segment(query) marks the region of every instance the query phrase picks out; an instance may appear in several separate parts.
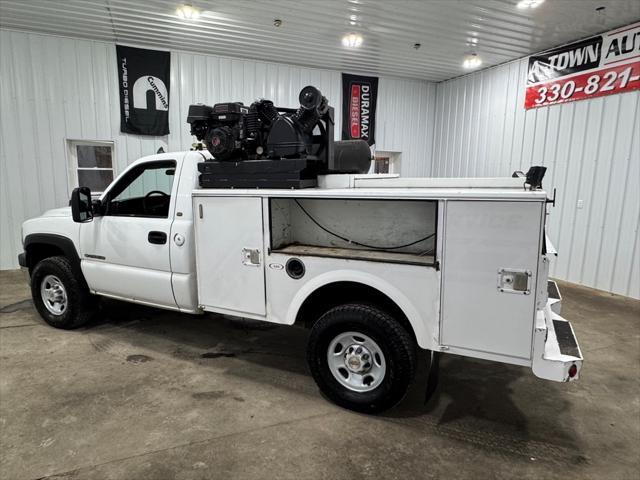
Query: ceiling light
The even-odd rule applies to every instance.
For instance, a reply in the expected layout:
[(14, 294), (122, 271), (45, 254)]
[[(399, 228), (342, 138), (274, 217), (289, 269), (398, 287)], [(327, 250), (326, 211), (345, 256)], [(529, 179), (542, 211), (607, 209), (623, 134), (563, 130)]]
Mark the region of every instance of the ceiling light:
[(537, 7), (542, 4), (545, 0), (520, 0), (517, 5), (517, 8), (522, 9), (532, 8), (532, 9)]
[(363, 42), (363, 40), (362, 36), (354, 33), (353, 33), (345, 35), (342, 39), (342, 42), (343, 46), (350, 48), (357, 48), (361, 46)]
[(190, 20), (197, 20), (200, 15), (200, 11), (189, 4), (183, 4), (177, 8), (176, 13), (177, 16), (183, 19)]
[(474, 53), (465, 57), (462, 66), (466, 69), (475, 69), (481, 66), (482, 62), (481, 58), (476, 54)]

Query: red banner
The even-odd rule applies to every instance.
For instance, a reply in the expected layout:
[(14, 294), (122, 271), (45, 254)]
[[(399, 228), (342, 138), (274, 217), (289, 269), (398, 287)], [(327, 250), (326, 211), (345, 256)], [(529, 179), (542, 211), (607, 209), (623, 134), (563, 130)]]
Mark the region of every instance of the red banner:
[(350, 106), (350, 114), (349, 118), (351, 137), (354, 138), (360, 138), (360, 85), (351, 85)]
[(634, 90), (640, 88), (640, 22), (616, 30), (575, 43), (547, 51), (529, 58), (529, 63), (525, 102), (526, 109), (591, 98)]

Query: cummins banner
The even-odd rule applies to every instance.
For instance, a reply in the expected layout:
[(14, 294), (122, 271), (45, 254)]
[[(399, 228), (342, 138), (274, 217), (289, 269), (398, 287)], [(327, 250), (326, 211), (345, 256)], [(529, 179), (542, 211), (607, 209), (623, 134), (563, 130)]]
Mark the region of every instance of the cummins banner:
[(375, 144), (375, 127), (378, 78), (346, 74), (342, 73), (342, 140), (359, 139), (363, 139), (370, 145)]
[(117, 45), (117, 54), (119, 77), (121, 124), (121, 132), (143, 135), (165, 135), (169, 133), (169, 124), (168, 120), (169, 108), (170, 66), (170, 52), (142, 49)]
[(529, 57), (525, 102), (526, 109), (613, 94), (620, 93), (640, 88), (640, 23), (636, 23), (615, 30)]

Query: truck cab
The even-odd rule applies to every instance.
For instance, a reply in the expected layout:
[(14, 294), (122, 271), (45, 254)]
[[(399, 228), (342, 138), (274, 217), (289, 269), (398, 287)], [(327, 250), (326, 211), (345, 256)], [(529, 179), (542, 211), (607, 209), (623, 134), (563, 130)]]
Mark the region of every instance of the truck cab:
[(113, 182), (99, 198), (90, 200), (93, 210), (90, 221), (74, 222), (69, 208), (46, 212), (43, 216), (24, 222), (23, 231), (27, 265), (31, 270), (39, 258), (38, 251), (45, 235), (64, 238), (69, 245), (66, 250), (75, 250), (82, 274), (92, 293), (163, 308), (194, 313), (198, 311), (196, 290), (195, 249), (193, 234), (193, 214), (191, 206), (191, 192), (197, 185), (197, 165), (208, 153), (193, 151), (144, 157), (133, 163)]
[(286, 325), (300, 325), (311, 329), (307, 358), (311, 372), (323, 392), (336, 403), (358, 411), (375, 412), (389, 408), (402, 398), (414, 376), (418, 349), (426, 350), (434, 367), (441, 352), (525, 366), (544, 379), (569, 382), (578, 378), (583, 359), (570, 323), (560, 316), (561, 298), (556, 284), (548, 279), (548, 265), (555, 253), (546, 235), (547, 195), (543, 190), (523, 188), (522, 178), (480, 179), (416, 179), (374, 175), (328, 175), (320, 177), (317, 189), (248, 189), (200, 188), (198, 165), (213, 160), (206, 150), (152, 155), (135, 161), (95, 200), (85, 187), (74, 190), (70, 208), (53, 210), (24, 223), (21, 265), (29, 269), (34, 304), (47, 323), (60, 328), (77, 328), (90, 318), (101, 296), (187, 313), (213, 312)]

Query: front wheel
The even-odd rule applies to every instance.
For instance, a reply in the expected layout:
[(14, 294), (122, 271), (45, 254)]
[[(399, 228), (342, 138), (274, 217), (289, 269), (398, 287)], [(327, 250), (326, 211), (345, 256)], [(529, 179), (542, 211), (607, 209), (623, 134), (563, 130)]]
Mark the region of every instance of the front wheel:
[(33, 270), (31, 277), (31, 291), (34, 304), (41, 317), (51, 326), (63, 329), (72, 329), (80, 326), (87, 322), (95, 311), (97, 301), (75, 276), (70, 261), (66, 257), (56, 256), (47, 258), (39, 262)]
[(312, 374), (321, 391), (336, 404), (352, 410), (367, 413), (381, 412), (397, 404), (405, 395), (414, 377), (416, 368), (416, 352), (415, 341), (402, 325), (385, 312), (375, 307), (357, 304), (348, 304), (335, 307), (324, 314), (312, 327), (307, 352), (307, 360)]

